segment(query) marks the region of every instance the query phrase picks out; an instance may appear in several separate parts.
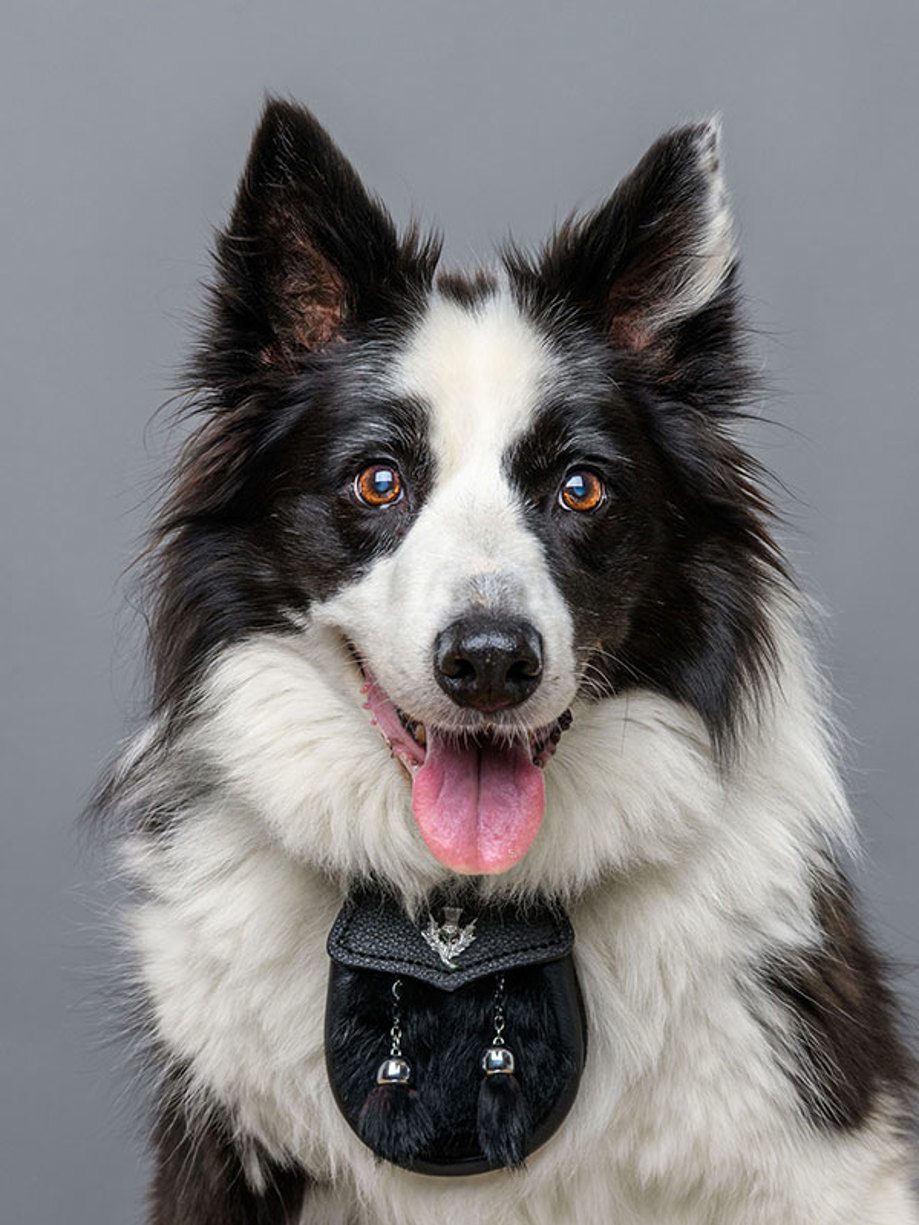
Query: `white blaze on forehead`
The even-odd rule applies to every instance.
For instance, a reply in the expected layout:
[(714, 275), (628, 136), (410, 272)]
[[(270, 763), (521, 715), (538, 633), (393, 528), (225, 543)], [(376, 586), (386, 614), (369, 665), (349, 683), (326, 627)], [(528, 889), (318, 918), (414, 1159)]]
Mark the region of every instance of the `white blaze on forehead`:
[(397, 365), (395, 376), (401, 390), (424, 399), (431, 411), (431, 447), (438, 462), (439, 478), (445, 481), (468, 463), (497, 465), (510, 443), (525, 430), (555, 364), (548, 343), (522, 314), (509, 294), (498, 294), (470, 309), (435, 296)]
[(459, 710), (437, 683), (433, 662), (438, 635), (457, 619), (475, 610), (526, 619), (543, 639), (544, 676), (537, 690), (517, 712), (530, 728), (548, 725), (571, 703), (577, 684), (570, 613), (552, 577), (543, 546), (527, 521), (518, 495), (504, 469), (504, 457), (531, 423), (553, 375), (555, 361), (549, 343), (521, 313), (509, 295), (493, 297), (469, 309), (435, 296), (393, 365), (392, 380), (395, 393), (419, 398), (428, 411), (428, 443), (436, 465), (433, 487), (397, 549), (376, 561), (363, 577), (314, 610), (314, 617), (338, 628), (358, 649), (391, 699), (420, 722), (442, 726), (455, 724)]

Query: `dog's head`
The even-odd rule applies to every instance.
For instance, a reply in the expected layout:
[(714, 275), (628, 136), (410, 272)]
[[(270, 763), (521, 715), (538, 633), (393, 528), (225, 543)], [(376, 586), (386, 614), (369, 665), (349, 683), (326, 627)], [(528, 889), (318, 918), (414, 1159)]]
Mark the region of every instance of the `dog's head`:
[(231, 221), (219, 240), (214, 316), (195, 371), (206, 398), (206, 421), (191, 444), (162, 524), (162, 592), (155, 637), (160, 700), (173, 704), (224, 646), (259, 633), (296, 633), (320, 625), (353, 663), (354, 683), (411, 780), (415, 818), (432, 854), (456, 872), (500, 873), (526, 854), (544, 815), (543, 772), (570, 720), (570, 707), (640, 688), (663, 694), (698, 714), (718, 751), (728, 746), (770, 648), (763, 596), (775, 561), (748, 461), (725, 429), (748, 389), (738, 344), (736, 259), (714, 124), (691, 124), (660, 139), (602, 207), (564, 225), (536, 257), (507, 248), (499, 275), (436, 276), (437, 243), (398, 232), (309, 113), (274, 101), (257, 132)]

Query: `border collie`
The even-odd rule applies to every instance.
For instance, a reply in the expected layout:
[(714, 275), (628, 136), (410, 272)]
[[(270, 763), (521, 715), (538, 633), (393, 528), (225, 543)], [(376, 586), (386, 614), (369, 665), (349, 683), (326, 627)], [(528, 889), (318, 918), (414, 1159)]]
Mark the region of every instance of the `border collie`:
[[(98, 798), (134, 885), (127, 913), (133, 1010), (155, 1086), (153, 1225), (791, 1225), (902, 1225), (919, 1220), (911, 1189), (909, 1069), (891, 997), (841, 867), (854, 841), (823, 696), (806, 637), (806, 606), (774, 541), (759, 468), (734, 435), (754, 385), (744, 354), (735, 246), (715, 123), (695, 123), (665, 134), (598, 209), (565, 222), (538, 253), (503, 248), (495, 271), (437, 274), (439, 243), (413, 229), (403, 235), (308, 111), (270, 100), (257, 130), (228, 227), (219, 235), (211, 314), (192, 366), (194, 430), (175, 470), (151, 547), (152, 715), (103, 783)], [(372, 886), (412, 925), (436, 893), (462, 887), (468, 914), (504, 906), (525, 929), (531, 907), (557, 906), (570, 922), (586, 1041), (586, 1070), (565, 1121), (525, 1159), (459, 1179), (403, 1168), (356, 1135), (330, 1083), (324, 1027), (329, 932), (349, 894)], [(496, 1036), (514, 1041), (514, 997), (500, 1003)], [(405, 1055), (433, 1066), (448, 1033)], [(392, 1055), (411, 1024), (394, 1013)]]

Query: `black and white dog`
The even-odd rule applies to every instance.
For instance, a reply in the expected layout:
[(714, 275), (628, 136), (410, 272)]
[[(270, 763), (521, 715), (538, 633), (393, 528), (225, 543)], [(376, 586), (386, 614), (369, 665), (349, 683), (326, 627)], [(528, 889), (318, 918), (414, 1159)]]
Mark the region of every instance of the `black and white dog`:
[[(402, 236), (310, 114), (285, 102), (268, 103), (218, 255), (212, 317), (193, 369), (200, 423), (178, 465), (153, 549), (154, 711), (100, 791), (137, 890), (129, 917), (138, 1023), (156, 1074), (154, 1225), (606, 1225), (902, 1225), (919, 1220), (912, 1194), (907, 1058), (896, 1032), (893, 1006), (838, 863), (853, 839), (823, 700), (802, 626), (802, 602), (772, 539), (757, 466), (731, 433), (751, 389), (738, 316), (737, 261), (714, 124), (694, 124), (664, 135), (601, 208), (564, 225), (537, 256), (507, 248), (498, 273), (436, 274), (437, 242)], [(586, 1070), (567, 1119), (518, 1169), (442, 1178), (379, 1160), (342, 1116), (325, 1068), (326, 937), (350, 889), (371, 882), (413, 916), (459, 881), (481, 907), (560, 905), (570, 918), (587, 1035)]]

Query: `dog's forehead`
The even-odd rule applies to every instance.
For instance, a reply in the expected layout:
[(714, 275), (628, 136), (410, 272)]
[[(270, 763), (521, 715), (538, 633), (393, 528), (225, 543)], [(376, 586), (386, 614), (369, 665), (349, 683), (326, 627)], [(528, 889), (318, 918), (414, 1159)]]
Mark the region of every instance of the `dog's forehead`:
[(427, 404), (430, 414), (430, 444), (444, 475), (473, 460), (499, 459), (513, 440), (525, 431), (556, 375), (557, 362), (548, 339), (520, 309), (510, 293), (499, 292), (468, 306), (435, 293), (398, 357), (394, 374), (399, 390)]

